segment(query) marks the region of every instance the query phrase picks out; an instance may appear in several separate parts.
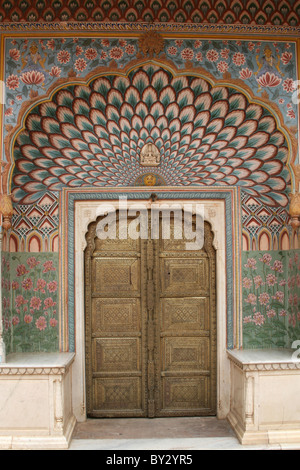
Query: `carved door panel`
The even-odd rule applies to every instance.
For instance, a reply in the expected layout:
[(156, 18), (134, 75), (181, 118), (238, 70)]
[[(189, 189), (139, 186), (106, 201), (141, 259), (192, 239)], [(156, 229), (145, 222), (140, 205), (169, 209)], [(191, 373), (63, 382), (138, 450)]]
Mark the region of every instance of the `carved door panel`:
[(146, 346), (144, 293), (142, 287), (142, 279), (145, 268), (143, 258), (143, 245), (140, 240), (113, 240), (109, 239), (101, 240), (96, 237), (96, 223), (90, 228), (86, 253), (86, 353), (87, 385), (87, 412), (90, 417), (100, 417), (133, 416), (138, 417), (147, 416), (146, 389), (146, 369), (145, 356)]
[(215, 309), (215, 260), (210, 227), (205, 224), (205, 247), (200, 251), (186, 251), (185, 240), (174, 240), (172, 227), (170, 240), (109, 240), (99, 240), (96, 235), (96, 221), (89, 229), (85, 256), (86, 288), (86, 355), (87, 413), (92, 417), (194, 416), (215, 414), (216, 406), (216, 332)]
[(205, 244), (203, 249), (188, 251), (186, 247), (186, 240), (176, 240), (172, 234), (169, 240), (160, 240), (159, 256), (158, 300), (158, 310), (160, 365), (157, 371), (157, 378), (158, 390), (156, 416), (183, 416), (212, 415), (216, 413), (216, 331), (215, 308), (215, 254), (212, 245), (212, 236), (209, 225), (205, 223)]

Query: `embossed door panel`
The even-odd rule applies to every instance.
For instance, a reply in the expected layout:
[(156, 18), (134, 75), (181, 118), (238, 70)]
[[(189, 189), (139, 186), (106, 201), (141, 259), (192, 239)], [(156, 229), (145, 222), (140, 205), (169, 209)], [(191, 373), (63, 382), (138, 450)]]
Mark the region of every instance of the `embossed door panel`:
[(140, 281), (140, 260), (135, 258), (125, 258), (107, 257), (105, 258), (95, 257), (93, 261), (93, 280), (92, 284), (93, 288), (93, 294), (103, 296), (118, 295), (122, 294), (127, 296), (131, 295), (140, 296), (140, 291), (139, 283)]
[(184, 240), (177, 241), (172, 235), (170, 240), (160, 240), (158, 268), (159, 276), (157, 280), (158, 290), (158, 315), (160, 330), (157, 336), (160, 352), (160, 364), (157, 370), (157, 401), (156, 416), (191, 416), (212, 415), (216, 414), (216, 342), (215, 287), (215, 254), (212, 244), (212, 235), (209, 224), (205, 224), (204, 237), (205, 242), (202, 249), (193, 251), (186, 250)]
[(87, 412), (89, 417), (108, 417), (133, 416), (138, 417), (147, 416), (146, 359), (147, 343), (145, 331), (145, 320), (144, 292), (142, 288), (142, 272), (146, 269), (141, 257), (143, 250), (141, 241), (129, 239), (124, 240), (102, 239), (97, 238), (97, 222), (90, 226), (87, 239), (88, 245), (85, 255), (86, 271), (86, 365), (87, 387)]
[(174, 258), (170, 259), (161, 257), (161, 295), (169, 297), (169, 296), (188, 297), (186, 296), (209, 295), (209, 290), (208, 260), (197, 258), (196, 259)]
[[(199, 251), (186, 251), (185, 240), (178, 240), (173, 236), (175, 226), (171, 225), (171, 238), (155, 240), (101, 240), (97, 238), (97, 221), (89, 227), (85, 256), (86, 290), (86, 363), (87, 387), (87, 412), (89, 417), (152, 417), (213, 415), (216, 410), (216, 331), (215, 254), (212, 244), (212, 235), (209, 224), (205, 224), (205, 246)], [(149, 212), (149, 234), (150, 230), (150, 216)]]

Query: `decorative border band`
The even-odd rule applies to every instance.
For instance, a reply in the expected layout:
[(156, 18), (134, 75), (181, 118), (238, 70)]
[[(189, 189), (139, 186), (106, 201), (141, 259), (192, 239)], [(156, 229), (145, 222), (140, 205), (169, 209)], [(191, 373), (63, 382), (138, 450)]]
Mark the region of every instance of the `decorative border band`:
[(268, 25), (221, 24), (177, 23), (165, 23), (157, 22), (149, 23), (137, 22), (133, 23), (125, 22), (75, 22), (18, 22), (14, 23), (10, 22), (4, 22), (0, 23), (0, 32), (56, 31), (60, 32), (63, 31), (82, 32), (86, 31), (103, 32), (137, 32), (155, 30), (165, 33), (187, 33), (216, 34), (220, 33), (233, 34), (251, 34), (276, 35), (299, 36), (300, 32), (300, 27)]

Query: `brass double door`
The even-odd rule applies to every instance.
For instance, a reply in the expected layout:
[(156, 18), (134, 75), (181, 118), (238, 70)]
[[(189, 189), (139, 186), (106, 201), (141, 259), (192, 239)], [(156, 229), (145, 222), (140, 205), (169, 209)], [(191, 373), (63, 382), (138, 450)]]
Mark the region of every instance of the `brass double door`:
[(212, 242), (213, 236), (209, 224), (205, 223), (204, 247), (200, 250), (186, 250), (186, 240), (177, 240), (174, 235), (174, 222), (172, 218), (170, 239), (145, 240), (128, 238), (99, 240), (96, 235), (97, 221), (91, 224), (87, 236), (87, 247), (85, 252), (86, 356), (86, 383), (87, 413), (89, 417), (156, 417), (179, 416), (207, 416), (216, 414), (216, 306), (215, 253)]

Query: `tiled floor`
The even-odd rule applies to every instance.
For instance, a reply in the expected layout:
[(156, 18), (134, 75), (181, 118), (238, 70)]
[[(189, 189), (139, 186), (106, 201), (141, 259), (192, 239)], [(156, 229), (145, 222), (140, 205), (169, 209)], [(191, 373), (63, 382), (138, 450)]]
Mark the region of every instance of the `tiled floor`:
[(70, 446), (70, 450), (146, 450), (241, 450), (280, 449), (280, 446), (242, 446), (238, 441), (228, 422), (224, 420), (210, 417), (206, 418), (167, 418), (145, 419), (90, 419), (83, 423), (77, 423)]

